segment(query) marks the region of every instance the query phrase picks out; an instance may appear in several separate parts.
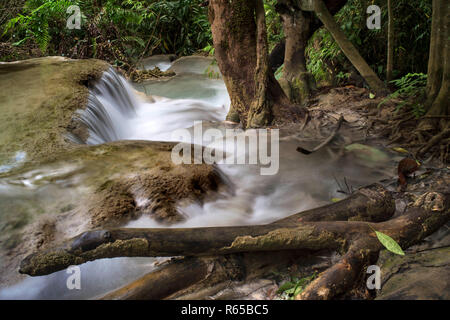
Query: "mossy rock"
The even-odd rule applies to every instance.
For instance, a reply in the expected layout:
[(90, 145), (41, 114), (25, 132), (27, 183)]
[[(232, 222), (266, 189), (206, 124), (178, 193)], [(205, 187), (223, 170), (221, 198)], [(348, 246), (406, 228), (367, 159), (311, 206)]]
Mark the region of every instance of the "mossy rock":
[(449, 241), (447, 226), (444, 226), (441, 230), (428, 238), (429, 240), (422, 244), (417, 245), (407, 250), (405, 256), (396, 255), (384, 250), (380, 253), (380, 257), (378, 263), (381, 269), (382, 286), (377, 295), (377, 299), (382, 300), (446, 300), (450, 299), (450, 279), (448, 276), (450, 272), (450, 252)]

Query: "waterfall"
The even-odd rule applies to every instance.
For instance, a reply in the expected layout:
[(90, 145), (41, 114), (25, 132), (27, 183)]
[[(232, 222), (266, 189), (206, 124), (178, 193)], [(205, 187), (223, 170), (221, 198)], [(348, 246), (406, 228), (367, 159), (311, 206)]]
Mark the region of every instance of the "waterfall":
[[(77, 111), (73, 117), (87, 127), (89, 133), (89, 137), (85, 143), (90, 144), (97, 144), (124, 139), (127, 132), (126, 120), (135, 116), (138, 103), (136, 99), (132, 88), (125, 79), (121, 76), (111, 67), (105, 72), (101, 78), (90, 90), (86, 109)], [(74, 142), (79, 143), (82, 139), (71, 134), (67, 136)]]
[[(207, 79), (195, 83), (198, 89), (205, 91), (205, 97), (201, 99), (172, 99), (159, 97), (153, 98), (154, 102), (139, 101), (133, 87), (111, 67), (103, 75), (90, 89), (86, 108), (75, 112), (74, 119), (80, 123), (88, 129), (89, 135), (86, 141), (72, 133), (67, 133), (67, 138), (75, 143), (98, 144), (114, 141), (131, 139), (138, 140), (170, 140), (172, 131), (179, 128), (190, 128), (196, 120), (213, 121), (219, 121), (224, 120), (228, 109), (224, 104), (228, 104), (229, 98), (222, 82), (219, 87), (213, 80)], [(167, 85), (174, 91), (180, 88), (179, 79), (174, 78), (167, 81), (153, 81), (158, 86), (162, 84)], [(218, 106), (218, 101), (226, 103)]]

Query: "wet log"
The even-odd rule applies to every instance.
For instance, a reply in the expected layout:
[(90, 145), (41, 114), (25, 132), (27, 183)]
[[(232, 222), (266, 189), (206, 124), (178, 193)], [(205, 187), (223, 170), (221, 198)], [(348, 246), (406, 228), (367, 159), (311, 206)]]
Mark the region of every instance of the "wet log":
[[(395, 205), (389, 192), (379, 185), (375, 184), (361, 189), (345, 200), (323, 207), (306, 211), (266, 225), (218, 227), (194, 228), (168, 228), (138, 229), (124, 228), (88, 231), (56, 247), (34, 253), (24, 259), (21, 264), (19, 272), (35, 276), (49, 274), (71, 266), (102, 258), (125, 257), (180, 256), (200, 256), (221, 255), (239, 252), (290, 250), (302, 249), (315, 250), (324, 248), (335, 249), (342, 247), (342, 238), (338, 238), (339, 230), (332, 231), (328, 225), (327, 221), (340, 220), (382, 221), (388, 219), (395, 212)], [(318, 220), (322, 221), (315, 224), (310, 223)]]
[(241, 253), (209, 257), (189, 257), (172, 259), (168, 264), (162, 266), (159, 270), (151, 272), (136, 280), (118, 289), (111, 291), (99, 299), (106, 300), (126, 300), (130, 299), (137, 300), (158, 299), (187, 299), (191, 300), (208, 299), (219, 291), (236, 283), (240, 283), (261, 277), (270, 273), (275, 270), (280, 270), (288, 266), (301, 262), (303, 264), (314, 264), (323, 263), (323, 259), (304, 250), (282, 250), (268, 254), (264, 252)]
[(135, 281), (102, 297), (103, 300), (157, 300), (161, 299), (190, 286), (206, 278), (211, 271), (210, 266), (213, 266), (213, 262), (195, 257), (180, 259), (176, 259), (160, 269), (147, 274)]

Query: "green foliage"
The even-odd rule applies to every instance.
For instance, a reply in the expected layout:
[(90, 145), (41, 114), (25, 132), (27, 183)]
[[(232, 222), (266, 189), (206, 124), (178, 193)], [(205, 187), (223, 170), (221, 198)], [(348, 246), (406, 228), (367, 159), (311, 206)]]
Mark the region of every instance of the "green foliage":
[[(400, 98), (404, 100), (396, 106), (396, 112), (400, 111), (406, 104), (410, 107), (413, 114), (418, 118), (422, 116), (426, 113), (426, 110), (422, 102), (423, 102), (425, 95), (425, 89), (427, 81), (427, 75), (422, 73), (409, 73), (402, 77), (402, 78), (391, 81), (398, 89), (391, 94), (380, 102), (379, 106), (395, 98)], [(411, 99), (413, 102), (411, 103)]]
[(220, 72), (218, 72), (216, 71), (214, 66), (218, 65), (217, 64), (216, 60), (213, 60), (210, 65), (209, 65), (205, 71), (205, 74), (211, 79), (220, 79), (221, 75)]
[(292, 300), (305, 289), (308, 284), (314, 280), (317, 276), (318, 275), (314, 272), (312, 275), (301, 278), (294, 277), (289, 280), (291, 281), (287, 281), (282, 284), (279, 288), (277, 293), (281, 295), (281, 297), (288, 300)]
[(40, 0), (29, 0), (25, 2), (24, 8), (26, 15), (19, 14), (18, 16), (9, 20), (6, 25), (3, 35), (12, 30), (15, 30), (14, 38), (17, 34), (19, 40), (14, 43), (14, 45), (20, 45), (29, 39), (33, 39), (38, 45), (42, 52), (46, 52), (48, 46), (52, 38), (51, 33), (60, 29), (63, 29), (66, 22), (65, 17), (67, 8), (74, 3), (69, 0), (50, 0), (46, 1)]
[[(388, 22), (387, 7), (387, 0), (350, 0), (335, 16), (343, 31), (382, 80), (385, 78), (385, 67), (387, 59), (387, 26)], [(394, 77), (400, 77), (408, 73), (426, 72), (427, 66), (431, 25), (431, 0), (400, 0), (393, 2), (395, 40), (394, 65)], [(320, 28), (311, 39), (307, 49), (308, 59), (308, 69), (315, 77), (317, 81), (327, 80), (330, 73), (334, 75), (336, 84), (342, 84), (346, 79), (336, 77), (340, 72), (347, 73), (351, 65), (326, 29)], [(368, 16), (366, 12), (367, 7), (373, 4), (378, 5), (381, 9), (381, 29), (369, 30), (366, 25), (366, 20)]]
[(282, 64), (276, 71), (274, 75), (276, 79), (277, 80), (281, 79), (281, 78), (283, 75), (284, 64)]
[[(106, 41), (128, 57), (137, 58), (142, 54), (173, 53), (180, 55), (189, 55), (211, 43), (211, 34), (206, 9), (200, 6), (201, 0), (166, 0), (162, 1), (150, 0), (146, 1), (124, 0), (106, 0), (101, 2), (93, 0), (27, 0), (22, 11), (18, 15), (7, 22), (4, 28), (3, 39), (9, 39), (17, 45), (23, 45), (29, 40), (33, 41), (39, 46), (43, 53), (64, 53), (68, 55), (73, 48), (82, 44), (87, 45), (86, 56), (92, 56), (100, 52), (100, 43)], [(70, 30), (65, 27), (69, 14), (65, 12), (70, 5), (79, 5), (82, 15), (82, 30)]]
[(209, 44), (202, 49), (202, 50), (208, 54), (210, 56), (214, 56), (215, 49), (214, 48), (212, 44)]
[(283, 28), (282, 27), (282, 23), (280, 15), (276, 12), (275, 7), (277, 0), (264, 0), (264, 6), (266, 19), (267, 35), (268, 39), (269, 49), (270, 50), (279, 42), (284, 38)]
[(419, 90), (423, 89), (427, 83), (427, 75), (422, 73), (409, 73), (399, 79), (390, 81), (399, 89), (395, 92), (399, 95), (410, 96), (414, 94)]
[(329, 32), (325, 29), (319, 29), (311, 38), (306, 49), (306, 53), (308, 57), (307, 64), (308, 71), (313, 74), (317, 82), (325, 81), (328, 80), (330, 73), (334, 73), (335, 66), (344, 62), (345, 58), (336, 42), (334, 40)]

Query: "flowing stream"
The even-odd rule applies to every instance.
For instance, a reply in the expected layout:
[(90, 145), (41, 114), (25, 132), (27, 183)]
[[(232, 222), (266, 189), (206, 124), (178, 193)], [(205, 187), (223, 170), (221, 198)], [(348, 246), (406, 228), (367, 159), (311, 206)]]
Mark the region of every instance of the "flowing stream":
[[(90, 135), (87, 144), (97, 144), (119, 140), (131, 140), (176, 141), (173, 135), (174, 130), (182, 128), (192, 129), (195, 121), (203, 121), (205, 126), (223, 131), (227, 126), (224, 122), (230, 102), (223, 80), (209, 78), (205, 73), (211, 62), (208, 58), (194, 57), (178, 60), (173, 63), (162, 57), (160, 61), (153, 59), (148, 65), (158, 65), (163, 69), (172, 68), (178, 75), (167, 80), (154, 80), (135, 85), (135, 89), (153, 96), (152, 100), (146, 100), (136, 94), (128, 82), (112, 70), (107, 71), (91, 91), (88, 107), (75, 115), (88, 126)], [(259, 165), (217, 164), (234, 186), (234, 193), (203, 204), (180, 205), (179, 210), (188, 218), (183, 222), (169, 227), (216, 226), (256, 224), (267, 223), (301, 211), (329, 203), (332, 198), (341, 198), (334, 177), (339, 180), (345, 177), (351, 186), (356, 187), (377, 181), (390, 174), (347, 158), (335, 160), (326, 149), (308, 156), (295, 152), (298, 142), (291, 140), (282, 140), (279, 147), (280, 155), (279, 172), (274, 175), (261, 175)], [(81, 290), (68, 290), (66, 286), (68, 275), (65, 270), (47, 276), (29, 277), (17, 284), (0, 289), (0, 299), (67, 299), (94, 298), (123, 285), (152, 270), (157, 258), (116, 258), (89, 262), (81, 265)], [(82, 180), (84, 176), (75, 174), (66, 179), (67, 172), (58, 172), (53, 168), (42, 168), (39, 172), (29, 173), (27, 189), (19, 185), (12, 186), (0, 181), (0, 200), (19, 198), (22, 203), (47, 203), (59, 197), (68, 197), (68, 190), (59, 188), (71, 179), (70, 196), (83, 195)], [(144, 216), (129, 223), (125, 227), (164, 227), (148, 216)], [(58, 175), (62, 177), (46, 183), (38, 183), (50, 175)], [(80, 139), (74, 135), (69, 137), (75, 142), (80, 143)], [(77, 168), (65, 168), (73, 171)], [(243, 131), (236, 131), (239, 136)]]

